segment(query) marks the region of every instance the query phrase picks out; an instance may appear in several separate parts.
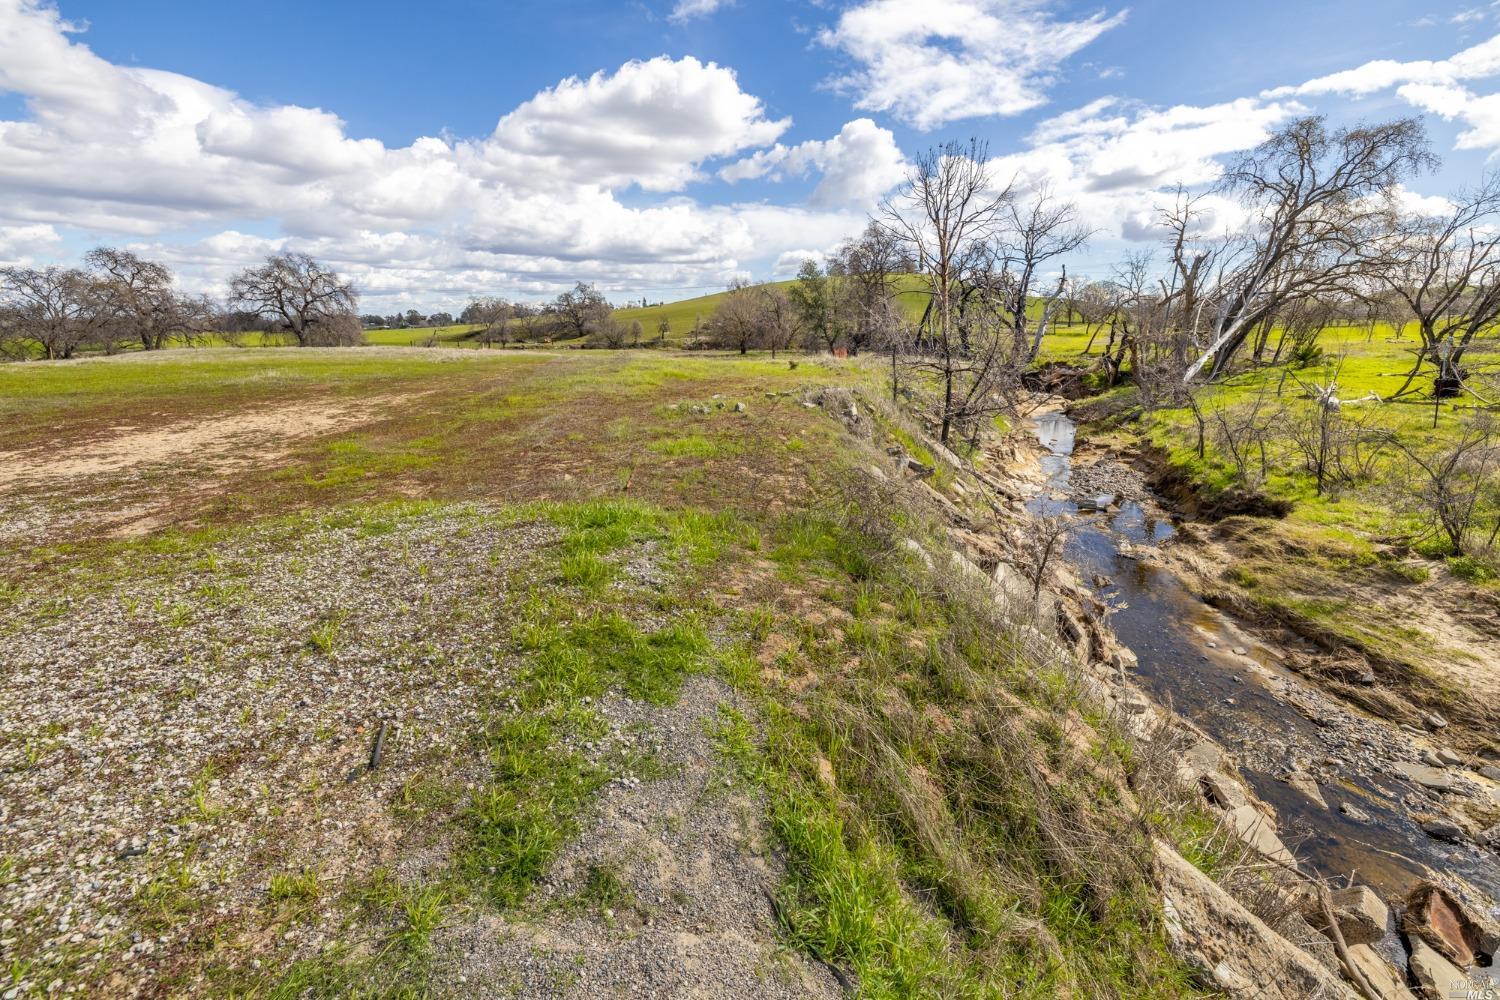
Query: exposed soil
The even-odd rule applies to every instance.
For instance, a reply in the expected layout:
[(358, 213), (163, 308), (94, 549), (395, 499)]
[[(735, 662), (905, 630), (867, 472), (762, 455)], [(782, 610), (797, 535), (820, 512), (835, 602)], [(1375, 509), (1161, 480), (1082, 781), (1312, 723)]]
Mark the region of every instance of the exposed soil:
[(416, 394), (396, 394), (359, 400), (333, 399), (294, 404), (277, 403), (246, 412), (236, 412), (143, 430), (132, 426), (112, 426), (113, 435), (84, 445), (57, 449), (36, 448), (0, 453), (0, 492), (52, 489), (61, 484), (77, 489), (80, 479), (122, 473), (170, 463), (187, 462), (195, 474), (234, 471), (282, 459), (296, 442), (364, 423), (411, 401)]

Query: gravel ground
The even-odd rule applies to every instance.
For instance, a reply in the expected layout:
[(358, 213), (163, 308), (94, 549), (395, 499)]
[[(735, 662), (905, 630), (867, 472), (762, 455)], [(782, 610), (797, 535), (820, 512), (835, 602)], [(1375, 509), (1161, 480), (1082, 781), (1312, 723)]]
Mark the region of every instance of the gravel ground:
[[(602, 756), (613, 743), (653, 751), (670, 775), (647, 782), (624, 776), (609, 785), (583, 835), (565, 850), (532, 901), (530, 921), (488, 915), (448, 931), (439, 943), (444, 987), (465, 996), (488, 997), (498, 989), (517, 997), (831, 997), (844, 995), (832, 972), (776, 945), (770, 892), (780, 883), (784, 867), (770, 852), (760, 806), (717, 762), (709, 731), (719, 704), (735, 702), (731, 690), (714, 678), (690, 678), (676, 704), (663, 708), (615, 697), (600, 705), (613, 730), (609, 739), (587, 750)], [(590, 873), (604, 869), (619, 881), (619, 897), (605, 905), (569, 905), (586, 887)]]
[(1118, 500), (1132, 500), (1144, 503), (1152, 498), (1139, 472), (1110, 458), (1087, 464), (1079, 462), (1073, 466), (1070, 475), (1070, 492), (1076, 497), (1092, 499), (1107, 494), (1113, 495)]
[[(0, 963), (32, 962), (17, 991), (130, 995), (149, 992), (197, 947), (219, 934), (245, 931), (237, 917), (265, 902), (270, 874), (311, 867), (325, 883), (372, 866), (401, 835), (389, 803), (425, 760), (442, 759), (451, 771), (484, 697), (505, 682), (509, 623), (501, 613), (510, 579), (556, 532), (546, 525), (502, 526), (478, 507), (404, 521), (387, 534), (361, 525), (319, 528), (297, 537), (253, 531), (193, 555), (185, 563), (138, 567), (119, 584), (84, 586), (73, 596), (26, 590), (0, 613)], [(336, 914), (326, 911), (276, 940), (239, 940), (249, 953), (277, 960), (319, 948)], [(393, 725), (381, 770), (349, 784), (345, 777), (368, 756), (373, 731), (385, 719)]]
[[(483, 780), (484, 763), (470, 741), (485, 706), (504, 700), (511, 683), (515, 593), (543, 580), (545, 553), (560, 537), (547, 523), (512, 523), (482, 504), (255, 529), (179, 549), (140, 545), (77, 570), (44, 572), (0, 606), (0, 964), (23, 969), (15, 986), (0, 980), (0, 997), (190, 995), (208, 990), (203, 966), (226, 965), (272, 973), (359, 933), (339, 892), (384, 865), (415, 886), (446, 868), (449, 842), (442, 823), (414, 821), (401, 807), (410, 783), (436, 780), (450, 787)], [(720, 704), (736, 697), (717, 679), (694, 677), (673, 706), (659, 707), (612, 694), (596, 706), (610, 723), (609, 737), (574, 747), (599, 762), (621, 759), (621, 750), (650, 752), (653, 774), (618, 776), (583, 818), (584, 827), (520, 911), (456, 908), (434, 939), (433, 993), (464, 996), (835, 996), (844, 993), (834, 973), (779, 943), (770, 894), (784, 873), (771, 851), (761, 803), (718, 764), (708, 729)], [(654, 541), (620, 553), (621, 587), (661, 592), (671, 581)], [(294, 911), (270, 896), (273, 875), (313, 872), (320, 889)], [(381, 722), (391, 725), (380, 768), (362, 772)], [(602, 870), (618, 889), (602, 904), (584, 891)], [(668, 623), (657, 611), (635, 622), (648, 632)]]

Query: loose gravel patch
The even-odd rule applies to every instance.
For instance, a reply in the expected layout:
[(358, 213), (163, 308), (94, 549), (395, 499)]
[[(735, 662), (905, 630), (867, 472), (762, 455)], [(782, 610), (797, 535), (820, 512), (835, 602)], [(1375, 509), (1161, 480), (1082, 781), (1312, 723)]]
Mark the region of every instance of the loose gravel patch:
[[(193, 954), (226, 935), (245, 954), (283, 962), (285, 951), (316, 952), (338, 916), (327, 906), (274, 936), (242, 915), (266, 905), (269, 880), (278, 872), (307, 872), (330, 888), (388, 858), (405, 833), (392, 806), (406, 783), (432, 764), (461, 781), (467, 739), (482, 707), (506, 681), (510, 622), (505, 612), (513, 580), (558, 533), (550, 524), (509, 524), (483, 507), (310, 525), (306, 533), (256, 529), (190, 554), (133, 555), (141, 563), (118, 583), (97, 585), (83, 572), (0, 604), (0, 921), (0, 962), (32, 962), (21, 989), (137, 996), (186, 967)], [(373, 734), (383, 720), (391, 727), (379, 770), (347, 781), (368, 758)]]

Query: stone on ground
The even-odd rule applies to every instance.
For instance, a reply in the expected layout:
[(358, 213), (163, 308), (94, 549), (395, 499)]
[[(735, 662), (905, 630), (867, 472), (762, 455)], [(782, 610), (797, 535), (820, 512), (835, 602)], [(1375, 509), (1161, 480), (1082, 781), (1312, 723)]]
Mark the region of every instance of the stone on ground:
[(1165, 922), (1170, 945), (1177, 956), (1195, 969), (1202, 985), (1217, 989), (1237, 1000), (1300, 1000), (1313, 996), (1339, 1000), (1358, 1000), (1358, 994), (1309, 955), (1286, 940), (1168, 846), (1157, 843), (1156, 854), (1163, 889)]

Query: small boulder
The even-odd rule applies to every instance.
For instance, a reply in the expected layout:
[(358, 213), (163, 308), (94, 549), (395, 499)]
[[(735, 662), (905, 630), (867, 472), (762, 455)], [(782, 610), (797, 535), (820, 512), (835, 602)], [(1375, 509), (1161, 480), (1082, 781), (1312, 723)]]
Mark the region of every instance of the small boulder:
[(1194, 971), (1200, 983), (1238, 1000), (1304, 1000), (1315, 995), (1333, 1000), (1358, 1000), (1358, 995), (1309, 954), (1294, 946), (1169, 847), (1156, 844), (1157, 865), (1162, 885), (1164, 926), (1170, 950)]
[(1500, 782), (1500, 767), (1490, 764), (1485, 764), (1478, 768), (1478, 773), (1482, 776), (1494, 781)]
[(1465, 969), (1474, 965), (1476, 948), (1483, 931), (1457, 899), (1444, 888), (1431, 881), (1423, 881), (1417, 885), (1407, 897), (1401, 928), (1414, 945), (1420, 941), (1434, 949), (1447, 961)]
[(1452, 776), (1441, 769), (1421, 764), (1397, 762), (1394, 769), (1408, 780), (1430, 790), (1444, 792), (1453, 790), (1454, 780)]
[(1450, 749), (1446, 748), (1439, 748), (1436, 752), (1436, 756), (1442, 764), (1450, 766), (1458, 766), (1462, 764), (1463, 760), (1457, 753)]
[(1295, 771), (1288, 774), (1285, 778), (1286, 782), (1295, 790), (1311, 801), (1327, 810), (1328, 805), (1322, 794), (1317, 781), (1312, 775), (1301, 771)]
[(1453, 991), (1468, 982), (1464, 972), (1419, 938), (1413, 938), (1410, 959), (1411, 971), (1423, 995), (1431, 1000), (1445, 1000), (1456, 995)]
[(1341, 802), (1338, 807), (1339, 811), (1353, 821), (1360, 823), (1368, 823), (1372, 822), (1372, 817), (1357, 806), (1349, 802)]
[(1449, 723), (1444, 717), (1434, 712), (1428, 712), (1423, 714), (1422, 719), (1423, 724), (1429, 729), (1433, 731), (1439, 731), (1448, 727)]
[(1458, 823), (1443, 817), (1439, 817), (1427, 821), (1421, 824), (1422, 830), (1430, 836), (1438, 839), (1456, 843), (1466, 841), (1466, 834), (1464, 830)]
[(1357, 885), (1331, 892), (1331, 902), (1340, 930), (1347, 944), (1372, 944), (1385, 936), (1389, 921), (1389, 911), (1386, 905), (1374, 891), (1363, 885)]
[(1405, 984), (1404, 975), (1368, 944), (1350, 945), (1348, 949), (1351, 960), (1384, 1000), (1415, 1000), (1415, 996)]
[[(1374, 891), (1362, 884), (1330, 892), (1330, 902), (1338, 929), (1347, 944), (1372, 944), (1381, 940), (1387, 933), (1389, 922), (1389, 911), (1386, 905)], [(1331, 939), (1333, 935), (1325, 917), (1317, 890), (1310, 886), (1300, 889), (1296, 897), (1297, 909), (1312, 927)]]
[(1294, 857), (1277, 834), (1273, 823), (1252, 805), (1247, 804), (1226, 811), (1225, 817), (1230, 827), (1245, 844), (1264, 856), (1273, 860), (1292, 865), (1296, 863)]
[(933, 475), (935, 471), (934, 467), (908, 457), (906, 461), (906, 469), (911, 472), (919, 479), (925, 479)]

